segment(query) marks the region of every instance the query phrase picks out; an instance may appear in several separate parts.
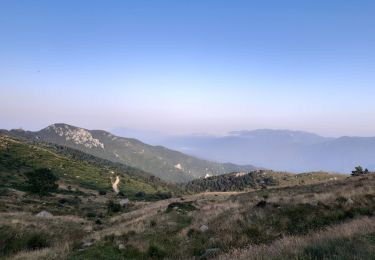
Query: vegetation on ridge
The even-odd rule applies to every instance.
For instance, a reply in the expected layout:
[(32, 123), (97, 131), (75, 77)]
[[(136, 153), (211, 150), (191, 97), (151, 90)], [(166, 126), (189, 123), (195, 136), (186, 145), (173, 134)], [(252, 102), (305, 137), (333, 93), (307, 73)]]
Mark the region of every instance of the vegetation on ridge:
[(73, 186), (77, 189), (87, 189), (112, 191), (111, 182), (111, 177), (118, 175), (121, 179), (120, 190), (123, 195), (135, 197), (136, 193), (152, 194), (172, 192), (179, 192), (179, 190), (175, 185), (168, 184), (153, 176), (140, 170), (107, 161), (69, 148), (65, 148), (58, 146), (29, 142), (5, 135), (0, 134), (0, 186), (25, 190), (29, 189), (25, 184), (26, 176), (25, 174), (40, 168), (46, 168), (52, 170), (60, 179), (60, 186), (65, 189)]

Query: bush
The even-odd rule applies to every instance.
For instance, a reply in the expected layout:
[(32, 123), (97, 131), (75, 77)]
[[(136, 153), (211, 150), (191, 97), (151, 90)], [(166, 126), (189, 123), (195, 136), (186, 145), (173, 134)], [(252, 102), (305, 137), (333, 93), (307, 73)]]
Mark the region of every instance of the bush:
[(186, 212), (196, 210), (196, 207), (191, 203), (193, 202), (190, 201), (186, 202), (176, 202), (170, 203), (167, 207), (166, 211), (167, 213), (173, 211), (171, 210), (177, 209)]
[(169, 192), (158, 192), (154, 195), (157, 195), (155, 196), (161, 200), (168, 199), (172, 197), (172, 194)]
[(105, 195), (108, 193), (104, 190), (99, 190), (98, 194), (101, 195)]
[(0, 257), (10, 255), (16, 253), (20, 251), (29, 250), (34, 250), (44, 248), (50, 246), (49, 240), (46, 234), (28, 231), (24, 231), (20, 233), (18, 230), (9, 226), (0, 227)]
[(62, 198), (57, 201), (61, 204), (64, 204), (68, 202), (69, 201), (65, 198)]
[(166, 255), (166, 253), (155, 245), (150, 245), (150, 247), (148, 249), (147, 253), (149, 257), (151, 257), (161, 259), (165, 257)]
[(351, 175), (354, 176), (360, 176), (362, 175), (370, 173), (368, 172), (370, 171), (366, 168), (364, 171), (363, 168), (360, 166), (356, 166), (354, 172), (353, 170)]
[(42, 234), (34, 233), (35, 234), (31, 234), (27, 241), (27, 249), (32, 250), (40, 249), (49, 246), (49, 243), (46, 237)]
[(95, 218), (96, 217), (96, 213), (94, 212), (87, 212), (86, 217), (89, 218)]
[(111, 199), (108, 203), (108, 212), (112, 212), (115, 213), (121, 211), (121, 205), (119, 203), (113, 202)]
[(29, 172), (26, 173), (28, 187), (28, 191), (41, 195), (47, 195), (51, 192), (57, 191), (58, 187), (59, 186), (55, 183), (58, 179), (58, 177), (53, 174), (52, 171), (46, 168), (42, 168)]
[(126, 196), (124, 192), (120, 191), (117, 195), (119, 197), (125, 197)]
[(142, 192), (137, 192), (135, 195), (135, 197), (140, 198), (144, 198), (146, 196), (145, 192), (140, 191)]

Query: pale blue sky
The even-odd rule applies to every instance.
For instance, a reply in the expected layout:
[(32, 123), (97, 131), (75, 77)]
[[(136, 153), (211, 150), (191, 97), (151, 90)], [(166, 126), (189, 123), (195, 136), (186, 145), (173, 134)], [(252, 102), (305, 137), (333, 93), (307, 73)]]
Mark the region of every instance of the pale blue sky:
[(312, 1), (222, 1), (218, 0), (154, 1), (117, 1), (67, 0), (61, 1), (1, 0), (0, 8), (0, 128), (15, 128), (38, 129), (55, 122), (64, 122), (89, 128), (113, 129), (123, 127), (174, 133), (188, 133), (195, 132), (218, 133), (234, 130), (264, 128), (282, 128), (305, 130), (331, 136), (346, 135), (375, 136), (375, 1), (316, 0)]

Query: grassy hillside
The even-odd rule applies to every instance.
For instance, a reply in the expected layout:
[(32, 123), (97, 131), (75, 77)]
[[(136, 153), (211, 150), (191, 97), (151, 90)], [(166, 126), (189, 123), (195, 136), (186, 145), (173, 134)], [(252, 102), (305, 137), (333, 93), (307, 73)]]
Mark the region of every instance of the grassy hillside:
[[(109, 200), (118, 201), (117, 197), (111, 195), (99, 196), (83, 188), (84, 193), (63, 193), (45, 197), (34, 196), (18, 190), (8, 189), (0, 194), (0, 257), (7, 256), (12, 259), (211, 259), (372, 259), (375, 252), (375, 174), (355, 177), (343, 176), (339, 179), (333, 175), (325, 173), (312, 173), (299, 175), (279, 174), (268, 172), (269, 176), (278, 177), (279, 185), (245, 192), (218, 192), (200, 193), (151, 202), (132, 201), (117, 212), (110, 211)], [(54, 157), (62, 156), (42, 147), (27, 144), (35, 149), (32, 154), (39, 154), (39, 150), (49, 153)], [(42, 210), (47, 210), (55, 215), (50, 218), (39, 218), (34, 215)]]
[(252, 166), (241, 166), (228, 163), (220, 163), (204, 160), (191, 156), (160, 146), (151, 146), (135, 139), (115, 136), (105, 131), (95, 130), (88, 130), (64, 124), (54, 124), (38, 132), (34, 132), (18, 130), (13, 130), (7, 133), (20, 137), (27, 138), (34, 141), (42, 141), (67, 146), (101, 158), (131, 166), (153, 174), (166, 181), (173, 182), (186, 182), (193, 179), (205, 176), (206, 174), (213, 175), (218, 175), (236, 171), (249, 171), (256, 168)]
[[(352, 177), (321, 172), (307, 173), (297, 175), (267, 171), (259, 171), (246, 174), (230, 174), (197, 181), (206, 183), (206, 187), (216, 187), (208, 183), (222, 183), (225, 190), (235, 190), (239, 187), (246, 192), (207, 192), (192, 194), (181, 193), (175, 186), (167, 184), (145, 172), (61, 146), (29, 142), (5, 135), (0, 135), (0, 258), (19, 259), (230, 259), (372, 259), (375, 252), (375, 174)], [(58, 192), (43, 196), (28, 194), (25, 184), (25, 172), (42, 167), (51, 169), (60, 179)], [(124, 196), (115, 195), (111, 190), (110, 176), (112, 171), (121, 177), (120, 188), (130, 200), (120, 206)], [(50, 217), (39, 217), (35, 215), (44, 210), (54, 215)], [(179, 195), (168, 199), (159, 200), (170, 191)], [(99, 195), (98, 190), (107, 190), (106, 194)]]
[(74, 186), (79, 189), (105, 190), (109, 192), (112, 190), (111, 183), (111, 179), (116, 175), (120, 176), (120, 189), (126, 196), (134, 196), (134, 194), (141, 192), (152, 194), (159, 192), (166, 192), (177, 191), (177, 187), (165, 183), (156, 177), (137, 169), (108, 161), (88, 155), (75, 150), (59, 146), (51, 146), (29, 142), (2, 134), (0, 134), (0, 186), (5, 187), (23, 189), (25, 178), (24, 173), (38, 168), (50, 168), (60, 179), (60, 187)]

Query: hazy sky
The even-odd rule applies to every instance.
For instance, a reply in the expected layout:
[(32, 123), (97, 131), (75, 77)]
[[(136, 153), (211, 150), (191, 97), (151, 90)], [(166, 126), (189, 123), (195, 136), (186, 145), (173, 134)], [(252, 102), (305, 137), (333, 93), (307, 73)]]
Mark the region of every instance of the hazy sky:
[(209, 133), (220, 133), (233, 130), (264, 128), (282, 128), (305, 130), (331, 136), (346, 135), (375, 136), (375, 1), (355, 0), (274, 1), (198, 0), (100, 1), (0, 0), (0, 128), (15, 128), (38, 129), (55, 122), (63, 122), (90, 128), (111, 129), (123, 127), (174, 133), (204, 132)]

